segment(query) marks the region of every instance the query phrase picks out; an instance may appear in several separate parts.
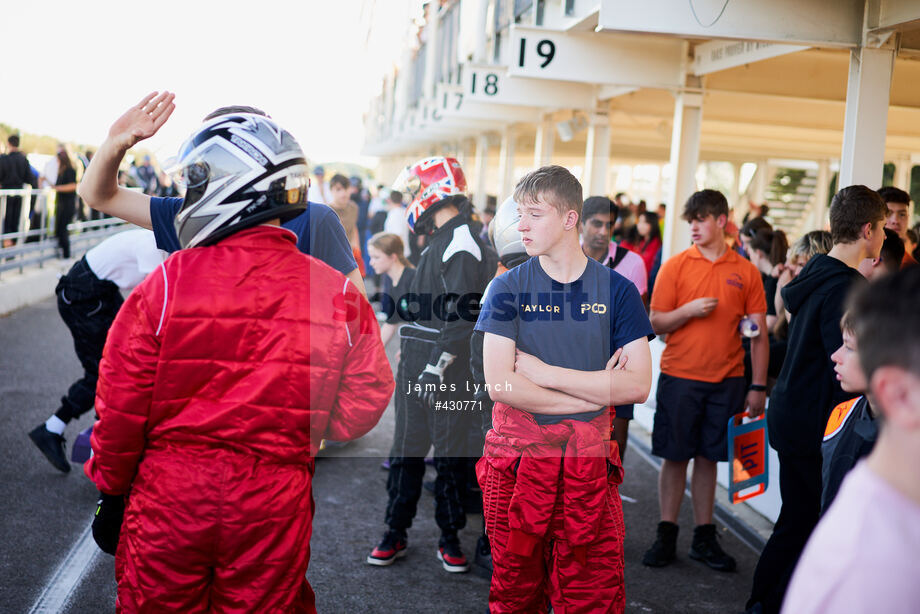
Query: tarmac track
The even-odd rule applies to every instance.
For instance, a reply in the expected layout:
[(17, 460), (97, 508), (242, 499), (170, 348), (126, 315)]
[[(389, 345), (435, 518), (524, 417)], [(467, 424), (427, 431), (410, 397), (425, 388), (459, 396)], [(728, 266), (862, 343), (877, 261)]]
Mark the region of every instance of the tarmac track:
[[(68, 475), (59, 474), (35, 449), (25, 434), (54, 411), (63, 392), (81, 374), (68, 331), (59, 318), (53, 298), (0, 319), (0, 484), (5, 495), (0, 523), (0, 613), (40, 611), (33, 608), (89, 524), (95, 504), (96, 490), (77, 467)], [(387, 569), (365, 565), (364, 558), (382, 533), (385, 475), (379, 464), (388, 451), (392, 432), (392, 406), (378, 427), (365, 438), (318, 461), (314, 489), (317, 508), (308, 576), (315, 590), (319, 612), (350, 613), (485, 613), (489, 582), (473, 574), (447, 574), (435, 558), (438, 531), (433, 519), (433, 499), (424, 494), (415, 524), (411, 530), (409, 555)], [(620, 491), (624, 494), (627, 612), (654, 613), (724, 613), (742, 611), (758, 555), (721, 526), (722, 546), (739, 560), (739, 572), (731, 574), (716, 573), (685, 556), (693, 533), (689, 501), (683, 504), (677, 562), (665, 569), (648, 569), (638, 562), (653, 538), (658, 516), (656, 487), (657, 471), (633, 448), (626, 454), (626, 480)], [(77, 581), (60, 608), (40, 610), (74, 613), (114, 612), (115, 587), (113, 557), (93, 551), (86, 566), (80, 561), (64, 580)], [(482, 520), (471, 514), (460, 540), (471, 558)], [(69, 442), (94, 419), (90, 413), (66, 432)]]

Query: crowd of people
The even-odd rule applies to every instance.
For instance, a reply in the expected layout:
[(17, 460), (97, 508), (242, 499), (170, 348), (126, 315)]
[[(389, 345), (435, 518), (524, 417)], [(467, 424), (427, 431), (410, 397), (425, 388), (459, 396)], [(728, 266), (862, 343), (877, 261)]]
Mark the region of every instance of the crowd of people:
[[(586, 197), (571, 171), (551, 164), (528, 172), (502, 204), (475, 211), (458, 160), (437, 155), (409, 165), (388, 192), (379, 185), (373, 198), (358, 179), (311, 170), (295, 138), (257, 108), (219, 108), (181, 145), (174, 178), (183, 195), (123, 189), (119, 171), (127, 151), (159, 130), (176, 107), (172, 93), (150, 94), (116, 120), (83, 176), (77, 192), (92, 208), (148, 228), (113, 236), (78, 261), (57, 287), (58, 305), (86, 374), (63, 396), (59, 410), (28, 434), (57, 470), (70, 471), (62, 436), (68, 422), (95, 406), (91, 456), (83, 469), (101, 491), (92, 531), (101, 548), (114, 555), (120, 611), (315, 611), (315, 597), (306, 577), (313, 512), (311, 481), (322, 442), (346, 442), (371, 431), (392, 399), (396, 423), (380, 500), (383, 534), (366, 556), (367, 564), (385, 568), (406, 555), (431, 450), (438, 562), (450, 574), (471, 570), (458, 536), (471, 512), (483, 514), (475, 561), (490, 577), (489, 612), (624, 612), (626, 603), (623, 511), (619, 491), (633, 405), (647, 400), (652, 384), (651, 339), (664, 338), (651, 451), (663, 459), (658, 486), (660, 522), (640, 563), (662, 568), (677, 558), (678, 515), (689, 470), (694, 526), (689, 557), (719, 572), (734, 572), (736, 560), (721, 547), (713, 518), (717, 463), (727, 460), (727, 422), (738, 414), (767, 415), (771, 445), (779, 452), (782, 510), (755, 572), (748, 612), (909, 611), (918, 601), (913, 547), (920, 545), (920, 494), (909, 470), (920, 458), (920, 268), (909, 258), (908, 194), (853, 185), (837, 192), (830, 206), (829, 230), (810, 231), (792, 244), (760, 214), (734, 228), (724, 194), (704, 188), (679, 206), (693, 245), (664, 259), (661, 239), (665, 213), (600, 195)], [(397, 335), (400, 343), (395, 375), (383, 348)], [(119, 290), (137, 286), (122, 304)]]
[[(24, 208), (22, 195), (11, 195), (1, 198), (2, 220), (3, 247), (12, 247), (22, 242), (33, 242), (39, 240), (38, 231), (47, 226), (57, 243), (57, 256), (66, 260), (71, 259), (70, 230), (69, 225), (76, 220), (82, 221), (102, 219), (103, 214), (88, 207), (76, 194), (77, 186), (93, 155), (92, 150), (74, 152), (66, 144), (58, 144), (54, 155), (47, 160), (40, 170), (31, 163), (21, 145), (20, 135), (12, 134), (7, 137), (5, 153), (0, 153), (0, 189), (21, 190), (27, 186), (35, 190), (50, 190), (52, 195), (41, 195), (36, 191), (30, 195), (28, 207)], [(130, 170), (122, 172), (120, 184), (144, 188), (137, 177), (136, 168), (132, 163)]]
[[(60, 257), (70, 259), (70, 246), (68, 226), (78, 212), (78, 202), (76, 192), (78, 177), (84, 166), (84, 160), (78, 158), (77, 162), (64, 145), (58, 146), (55, 156), (49, 160), (41, 172), (33, 167), (20, 147), (20, 135), (13, 134), (7, 138), (6, 153), (0, 155), (0, 189), (10, 189), (19, 190), (26, 186), (34, 188), (49, 187), (55, 192), (54, 235), (58, 244)], [(5, 209), (2, 222), (2, 232), (5, 236), (2, 247), (12, 247), (15, 243), (15, 234), (27, 230), (41, 229), (46, 214), (45, 207), (40, 204), (36, 195), (31, 196), (27, 212), (23, 210), (22, 195), (4, 197)]]

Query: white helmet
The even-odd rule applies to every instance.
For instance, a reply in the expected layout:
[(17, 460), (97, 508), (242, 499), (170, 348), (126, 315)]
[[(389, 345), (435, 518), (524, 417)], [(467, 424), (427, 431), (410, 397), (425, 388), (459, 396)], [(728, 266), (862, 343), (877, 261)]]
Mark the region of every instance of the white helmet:
[(525, 251), (518, 228), (520, 217), (517, 203), (510, 196), (497, 208), (489, 227), (489, 235), (502, 263), (509, 268), (509, 262), (519, 262), (528, 258)]
[(186, 188), (184, 203), (173, 222), (182, 248), (212, 244), (229, 235), (243, 229), (274, 218), (290, 219), (307, 209), (308, 170), (304, 154), (293, 136), (267, 117), (252, 113), (230, 113), (206, 121), (183, 145), (171, 170), (176, 180)]

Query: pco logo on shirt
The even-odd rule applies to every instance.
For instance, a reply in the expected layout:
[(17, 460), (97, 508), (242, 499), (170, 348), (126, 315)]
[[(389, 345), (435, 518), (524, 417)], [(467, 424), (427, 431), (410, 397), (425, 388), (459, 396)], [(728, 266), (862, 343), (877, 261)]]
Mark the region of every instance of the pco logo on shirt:
[(595, 314), (602, 314), (606, 313), (607, 309), (607, 305), (600, 303), (581, 303), (581, 313), (583, 314), (589, 311)]

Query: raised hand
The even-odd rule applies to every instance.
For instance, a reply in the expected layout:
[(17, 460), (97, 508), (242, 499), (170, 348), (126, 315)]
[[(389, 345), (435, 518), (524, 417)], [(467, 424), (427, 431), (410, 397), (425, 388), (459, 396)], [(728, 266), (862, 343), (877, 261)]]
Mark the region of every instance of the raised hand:
[(136, 105), (127, 110), (111, 127), (109, 131), (109, 139), (115, 142), (120, 148), (127, 150), (140, 141), (154, 135), (167, 120), (175, 108), (173, 101), (176, 94), (165, 91), (161, 93), (153, 92), (149, 94)]

